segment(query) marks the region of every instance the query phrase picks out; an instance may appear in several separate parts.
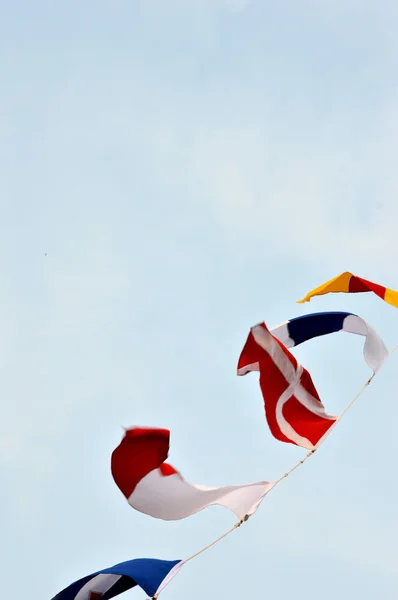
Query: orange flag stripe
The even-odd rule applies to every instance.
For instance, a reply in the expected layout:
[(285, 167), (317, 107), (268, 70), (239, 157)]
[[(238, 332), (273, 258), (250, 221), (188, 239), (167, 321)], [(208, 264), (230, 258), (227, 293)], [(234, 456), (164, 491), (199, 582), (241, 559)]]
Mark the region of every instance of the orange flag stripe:
[(303, 299), (298, 301), (298, 303), (310, 302), (311, 297), (323, 295), (330, 293), (350, 293), (373, 292), (385, 301), (398, 309), (398, 292), (356, 276), (349, 272), (345, 272), (326, 282), (308, 293)]

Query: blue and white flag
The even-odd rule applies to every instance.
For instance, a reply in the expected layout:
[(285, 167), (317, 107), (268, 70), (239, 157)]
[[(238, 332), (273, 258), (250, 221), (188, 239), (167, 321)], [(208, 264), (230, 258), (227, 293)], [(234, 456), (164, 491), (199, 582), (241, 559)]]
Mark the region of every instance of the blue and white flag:
[(142, 558), (120, 563), (87, 576), (73, 583), (55, 596), (52, 600), (108, 600), (136, 586), (140, 586), (151, 599), (155, 594), (165, 587), (177, 573), (185, 561), (178, 560), (170, 561), (154, 559)]
[(373, 328), (363, 319), (357, 315), (346, 312), (321, 312), (301, 316), (290, 320), (270, 330), (271, 335), (282, 342), (287, 348), (291, 348), (316, 337), (330, 334), (341, 331), (360, 335), (365, 337), (364, 352), (364, 358), (369, 367), (375, 372), (379, 369), (381, 365), (388, 356), (388, 351), (383, 341)]

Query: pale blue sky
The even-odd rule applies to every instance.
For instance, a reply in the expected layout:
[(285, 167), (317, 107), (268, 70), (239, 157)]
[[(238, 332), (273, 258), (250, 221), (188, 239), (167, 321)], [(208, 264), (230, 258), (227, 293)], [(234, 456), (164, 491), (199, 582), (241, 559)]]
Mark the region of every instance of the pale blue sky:
[[(250, 326), (263, 319), (271, 326), (308, 311), (352, 310), (371, 322), (390, 348), (398, 342), (398, 311), (371, 295), (324, 297), (304, 306), (295, 304), (308, 290), (345, 269), (398, 290), (397, 198), (398, 68), (397, 2), (361, 0), (246, 1), (242, 0), (149, 0), (37, 2), (0, 1), (0, 270), (2, 418), (0, 428), (0, 493), (4, 598), (46, 600), (74, 580), (100, 568), (135, 557), (184, 558), (234, 524), (234, 515), (217, 506), (175, 524), (158, 521), (131, 510), (114, 484), (109, 469), (110, 454), (121, 438), (123, 425), (150, 425), (171, 428), (171, 461), (189, 481), (213, 486), (277, 478), (305, 452), (273, 440), (267, 427), (256, 375), (236, 378), (236, 362)], [(304, 600), (347, 598), (397, 600), (396, 540), (398, 533), (396, 466), (396, 369), (398, 356), (393, 356), (316, 456), (267, 497), (257, 514), (238, 532), (184, 568), (162, 595), (163, 600), (269, 598)], [(341, 334), (306, 344), (295, 353), (310, 372), (329, 413), (340, 412), (370, 375), (362, 356), (363, 339)], [(142, 590), (131, 590), (123, 598), (144, 598)]]

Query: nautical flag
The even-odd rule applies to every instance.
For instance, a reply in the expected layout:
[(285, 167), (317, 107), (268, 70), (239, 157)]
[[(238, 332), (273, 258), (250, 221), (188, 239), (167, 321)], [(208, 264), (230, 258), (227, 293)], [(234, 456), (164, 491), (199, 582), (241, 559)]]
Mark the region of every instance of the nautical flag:
[(142, 558), (123, 562), (84, 577), (73, 583), (55, 596), (52, 600), (108, 600), (136, 586), (141, 587), (148, 596), (152, 597), (166, 586), (177, 573), (185, 561), (178, 560), (170, 561), (154, 559)]
[(354, 314), (346, 312), (321, 312), (301, 316), (290, 320), (270, 330), (271, 334), (280, 341), (289, 349), (313, 338), (329, 334), (340, 331), (365, 336), (364, 353), (364, 358), (369, 367), (375, 372), (379, 369), (381, 365), (388, 356), (388, 351), (383, 341), (373, 328), (362, 318)]
[(260, 387), (263, 395), (266, 417), (271, 432), (276, 439), (310, 449), (315, 449), (317, 445), (336, 421), (337, 417), (327, 414), (313, 383), (310, 375), (307, 370), (303, 368), (285, 346), (269, 332), (264, 322), (255, 326), (251, 330), (238, 362), (238, 375), (242, 376), (252, 371), (260, 371)]
[(180, 473), (168, 463), (164, 462), (168, 457), (170, 432), (165, 429), (135, 427), (127, 430), (120, 444), (112, 453), (111, 468), (115, 482), (133, 508), (158, 519), (169, 520), (179, 520), (194, 514), (211, 505), (218, 504), (231, 510), (240, 520), (256, 511), (261, 501), (275, 483), (261, 482), (237, 486), (209, 487), (191, 484), (184, 480)]
[(331, 293), (337, 293), (341, 292), (350, 293), (373, 292), (386, 302), (397, 308), (398, 308), (398, 292), (356, 276), (349, 272), (345, 272), (330, 280), (318, 287), (308, 293), (303, 299), (297, 302), (300, 303), (309, 302), (312, 297)]

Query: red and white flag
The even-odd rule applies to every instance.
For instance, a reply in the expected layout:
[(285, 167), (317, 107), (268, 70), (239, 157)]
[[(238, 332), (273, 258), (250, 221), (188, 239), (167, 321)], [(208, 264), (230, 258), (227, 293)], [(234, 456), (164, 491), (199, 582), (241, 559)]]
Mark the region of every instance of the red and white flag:
[(133, 508), (150, 516), (165, 520), (176, 520), (185, 518), (211, 505), (217, 504), (228, 508), (240, 519), (255, 512), (263, 498), (274, 485), (274, 483), (264, 482), (235, 486), (209, 487), (187, 483), (175, 468), (164, 462), (168, 457), (170, 431), (164, 429), (152, 428), (133, 428), (127, 430), (120, 444), (113, 452), (111, 462), (112, 475), (117, 485)]
[(327, 414), (308, 371), (301, 366), (295, 358), (283, 344), (270, 333), (265, 324), (261, 323), (255, 326), (251, 330), (238, 362), (238, 375), (245, 375), (250, 371), (260, 371), (260, 386), (263, 396), (267, 421), (273, 436), (281, 441), (295, 444), (308, 449), (314, 449), (338, 418)]

